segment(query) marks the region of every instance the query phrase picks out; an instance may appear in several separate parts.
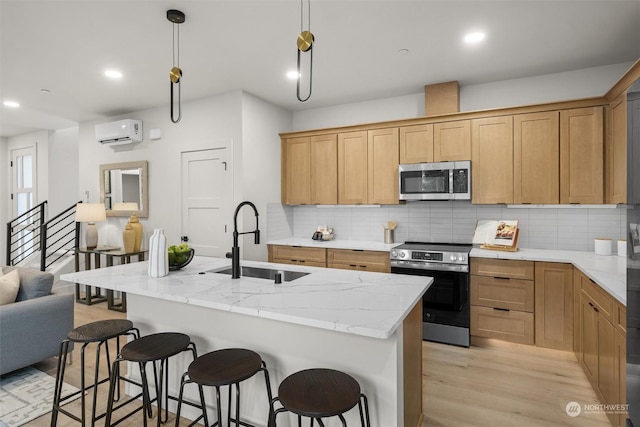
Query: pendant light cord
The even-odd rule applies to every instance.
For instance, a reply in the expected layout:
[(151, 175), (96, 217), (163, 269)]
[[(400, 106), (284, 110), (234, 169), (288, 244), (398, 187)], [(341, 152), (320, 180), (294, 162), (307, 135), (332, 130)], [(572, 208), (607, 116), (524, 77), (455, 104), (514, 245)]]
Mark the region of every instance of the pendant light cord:
[[(304, 0), (300, 0), (300, 31), (304, 31), (304, 26), (303, 28), (304, 22)], [(310, 0), (307, 0), (308, 18), (308, 29), (310, 32), (311, 23), (310, 18), (311, 20), (310, 4)]]

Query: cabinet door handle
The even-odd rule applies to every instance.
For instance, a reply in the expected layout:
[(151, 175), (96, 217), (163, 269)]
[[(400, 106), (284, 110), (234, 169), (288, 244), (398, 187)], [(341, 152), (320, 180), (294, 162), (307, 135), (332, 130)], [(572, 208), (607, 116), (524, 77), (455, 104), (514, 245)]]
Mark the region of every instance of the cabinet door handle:
[(507, 309), (494, 307), (493, 310), (502, 311), (508, 312), (511, 310)]
[(503, 280), (507, 281), (511, 279), (507, 277), (494, 277), (495, 280)]
[(596, 312), (599, 312), (598, 308), (594, 306), (591, 302), (588, 302), (588, 305), (593, 308)]
[(357, 268), (357, 265), (353, 264), (348, 265), (351, 267)]

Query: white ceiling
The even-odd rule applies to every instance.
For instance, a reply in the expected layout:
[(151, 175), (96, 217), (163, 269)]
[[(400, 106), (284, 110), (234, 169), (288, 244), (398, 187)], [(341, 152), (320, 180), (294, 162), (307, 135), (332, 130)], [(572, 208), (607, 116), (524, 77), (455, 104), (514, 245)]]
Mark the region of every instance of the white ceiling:
[[(311, 30), (315, 36), (312, 98), (304, 104), (296, 99), (296, 84), (284, 75), (296, 66), (296, 38), (300, 31), (300, 0), (196, 0), (81, 0), (0, 0), (0, 99), (16, 99), (22, 106), (14, 110), (0, 105), (0, 136), (11, 136), (39, 129), (62, 129), (82, 122), (159, 106), (169, 107), (169, 71), (172, 65), (172, 26), (166, 18), (166, 10), (175, 8), (185, 12), (186, 22), (180, 25), (180, 65), (183, 70), (182, 101), (241, 89), (292, 111), (422, 92), (424, 85), (457, 79), (461, 86), (633, 61), (640, 57), (640, 0), (487, 1), (311, 0)], [(470, 30), (484, 30), (488, 37), (478, 46), (465, 46), (461, 37)], [(111, 81), (102, 76), (105, 68), (119, 68), (125, 75), (120, 81)]]

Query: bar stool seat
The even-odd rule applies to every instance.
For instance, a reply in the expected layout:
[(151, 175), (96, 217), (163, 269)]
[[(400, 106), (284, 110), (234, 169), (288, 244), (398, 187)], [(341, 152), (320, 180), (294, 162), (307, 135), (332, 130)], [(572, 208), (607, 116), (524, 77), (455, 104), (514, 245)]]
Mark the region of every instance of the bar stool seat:
[[(362, 427), (370, 426), (370, 421), (367, 398), (361, 391), (359, 383), (351, 376), (343, 372), (331, 369), (316, 368), (297, 372), (284, 379), (278, 388), (278, 397), (272, 400), (273, 426), (279, 413), (288, 411), (297, 415), (300, 426), (302, 416), (311, 418), (311, 426), (316, 419), (322, 427), (322, 418), (338, 416), (345, 427), (347, 423), (342, 415), (358, 404)], [(278, 401), (283, 407), (275, 410), (273, 405)]]
[[(200, 394), (200, 407), (203, 414), (189, 425), (193, 425), (203, 418), (205, 426), (209, 426), (202, 386), (212, 386), (216, 388), (217, 415), (218, 421), (212, 425), (222, 426), (220, 387), (229, 385), (228, 416), (227, 423), (230, 427), (232, 420), (237, 425), (252, 426), (239, 420), (240, 396), (239, 383), (252, 377), (259, 372), (263, 370), (267, 389), (268, 403), (272, 398), (269, 376), (265, 363), (259, 354), (251, 350), (235, 348), (209, 352), (199, 357), (189, 365), (187, 372), (183, 374), (177, 411), (176, 422), (176, 427), (179, 425), (181, 406), (182, 402), (198, 407), (198, 405), (184, 401), (183, 396), (184, 386), (189, 383), (194, 383), (198, 385)], [(234, 384), (236, 389), (235, 418), (231, 418), (231, 388)]]
[[(131, 321), (124, 319), (110, 319), (94, 322), (79, 326), (68, 333), (67, 337), (61, 344), (59, 353), (55, 388), (54, 393), (51, 423), (52, 427), (56, 425), (58, 414), (61, 413), (85, 425), (86, 417), (85, 413), (86, 407), (85, 400), (87, 391), (94, 387), (91, 424), (95, 426), (95, 422), (105, 416), (105, 414), (96, 416), (97, 386), (111, 379), (111, 367), (108, 340), (118, 338), (117, 346), (118, 352), (120, 349), (119, 336), (130, 335), (137, 339), (139, 332), (133, 325)], [(66, 396), (62, 396), (62, 388), (64, 381), (67, 354), (72, 343), (83, 344), (81, 350), (81, 386), (79, 390)], [(97, 343), (94, 379), (93, 383), (87, 387), (85, 377), (85, 348), (92, 343)], [(81, 413), (79, 417), (62, 408), (65, 402), (78, 394), (81, 394)], [(104, 343), (109, 376), (99, 381), (100, 349)]]
[[(143, 411), (143, 425), (147, 427), (147, 417), (152, 417), (152, 410), (151, 403), (157, 402), (158, 410), (157, 425), (166, 422), (168, 418), (168, 399), (178, 400), (168, 394), (168, 359), (184, 351), (191, 351), (194, 361), (197, 357), (196, 347), (187, 334), (173, 332), (164, 332), (144, 336), (128, 343), (124, 346), (115, 360), (111, 372), (111, 380), (105, 426), (117, 425), (123, 420), (141, 410)], [(141, 383), (127, 378), (127, 381), (140, 387), (142, 391), (137, 395), (125, 401), (114, 407), (114, 398), (116, 383), (116, 379), (119, 374), (119, 366), (121, 362), (128, 362), (137, 363), (140, 369), (141, 377)], [(112, 423), (113, 413), (117, 410), (136, 400), (142, 396), (143, 405), (125, 415), (118, 420)], [(150, 399), (146, 370), (147, 362), (152, 362), (156, 393), (154, 398)], [(164, 419), (162, 419), (162, 411), (163, 405), (165, 410)]]

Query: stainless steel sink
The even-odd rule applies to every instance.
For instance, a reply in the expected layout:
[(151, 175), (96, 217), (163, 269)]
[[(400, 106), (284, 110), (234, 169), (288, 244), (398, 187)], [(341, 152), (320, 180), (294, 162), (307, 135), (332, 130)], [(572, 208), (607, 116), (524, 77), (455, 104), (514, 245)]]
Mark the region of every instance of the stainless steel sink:
[[(276, 273), (282, 273), (282, 280), (286, 282), (292, 281), (309, 274), (310, 273), (282, 270), (272, 269), (255, 267), (241, 266), (241, 276), (245, 277), (260, 278), (275, 281)], [(223, 270), (211, 270), (208, 272), (232, 275), (232, 271), (231, 267)]]

